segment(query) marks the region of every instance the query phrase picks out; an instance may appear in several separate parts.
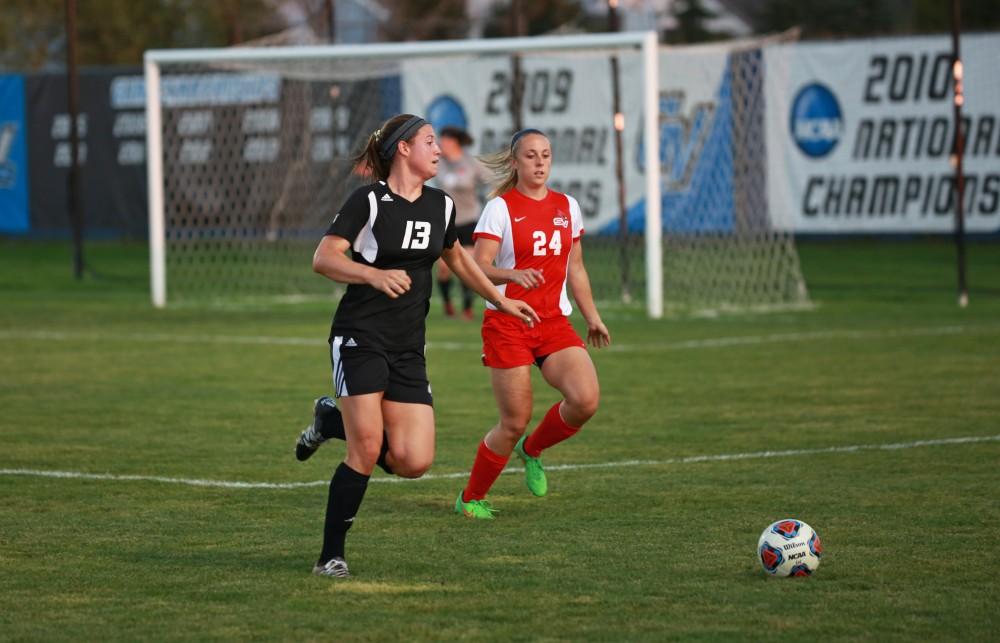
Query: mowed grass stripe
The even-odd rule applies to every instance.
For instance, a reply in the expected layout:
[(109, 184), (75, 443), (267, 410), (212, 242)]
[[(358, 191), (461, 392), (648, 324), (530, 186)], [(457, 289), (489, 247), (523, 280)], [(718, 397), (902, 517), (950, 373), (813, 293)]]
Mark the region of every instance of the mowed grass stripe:
[[(943, 326), (861, 330), (838, 329), (737, 336), (728, 336), (671, 342), (651, 342), (614, 344), (607, 349), (613, 352), (635, 352), (683, 350), (796, 342), (829, 339), (855, 339), (859, 340), (907, 337), (979, 334), (991, 334), (1000, 332), (1000, 325), (984, 324), (980, 325), (949, 325)], [(104, 333), (39, 330), (31, 331), (7, 330), (0, 332), (0, 340), (79, 341), (117, 341), (225, 344), (279, 346), (321, 346), (327, 343), (321, 338), (229, 335), (190, 335), (163, 333)], [(431, 349), (455, 351), (480, 349), (480, 343), (429, 341), (426, 346)]]
[[(621, 468), (733, 461), (829, 454), (846, 454), (870, 451), (894, 451), (933, 446), (961, 445), (988, 442), (1000, 442), (1000, 435), (933, 439), (881, 444), (837, 446), (818, 448), (690, 456), (660, 460), (632, 460), (602, 463), (568, 464), (548, 466), (547, 471), (569, 471), (608, 468)], [(285, 483), (192, 479), (150, 475), (123, 475), (106, 473), (102, 474), (72, 471), (35, 470), (31, 469), (0, 469), (0, 475), (124, 482), (134, 481), (145, 482), (158, 482), (191, 486), (236, 489), (296, 489), (329, 485), (329, 480)], [(370, 483), (411, 483), (467, 477), (468, 471), (440, 474), (428, 474), (416, 480), (396, 477), (377, 477), (370, 479)], [(502, 474), (521, 473), (525, 469), (518, 467), (508, 467)]]

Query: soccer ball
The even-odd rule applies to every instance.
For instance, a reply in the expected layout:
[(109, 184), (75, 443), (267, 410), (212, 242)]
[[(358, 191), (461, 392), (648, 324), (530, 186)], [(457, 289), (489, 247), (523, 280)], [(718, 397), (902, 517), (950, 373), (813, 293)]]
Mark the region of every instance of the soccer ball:
[(772, 576), (784, 577), (791, 576), (809, 576), (818, 568), (823, 552), (823, 547), (819, 536), (807, 523), (790, 518), (777, 521), (768, 526), (761, 535), (757, 547), (757, 556), (765, 572)]

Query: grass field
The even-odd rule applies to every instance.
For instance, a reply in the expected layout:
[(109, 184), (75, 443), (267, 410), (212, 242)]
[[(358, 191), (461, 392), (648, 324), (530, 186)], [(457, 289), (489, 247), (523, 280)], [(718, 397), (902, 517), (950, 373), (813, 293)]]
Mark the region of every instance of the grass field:
[[(477, 325), (443, 319), (434, 306), (429, 323), (429, 366), (437, 403), (438, 451), (435, 466), (424, 480), (398, 483), (377, 472), (347, 545), (354, 579), (335, 582), (308, 574), (319, 548), (327, 481), (344, 448), (327, 444), (307, 464), (294, 461), (292, 443), (308, 420), (312, 398), (330, 389), (325, 337), (334, 303), (150, 309), (144, 247), (94, 244), (86, 249), (97, 275), (73, 282), (67, 245), (0, 243), (0, 640), (240, 639), (327, 640), (601, 640), (736, 639), (995, 640), (1000, 626), (997, 532), (1000, 522), (1000, 244), (980, 242), (969, 247), (970, 307), (955, 306), (953, 251), (945, 241), (800, 243), (801, 260), (816, 310), (790, 313), (648, 320), (632, 309), (605, 312), (616, 346), (593, 354), (602, 380), (602, 410), (579, 436), (545, 454), (551, 470), (549, 497), (531, 498), (517, 472), (501, 476), (491, 496), (501, 515), (492, 523), (463, 520), (450, 512), (483, 431), (495, 420), (487, 373), (478, 363)], [(789, 515), (808, 521), (821, 535), (827, 552), (815, 577), (795, 580), (766, 579), (753, 555), (759, 533), (769, 522)], [(556, 398), (539, 386), (536, 416)], [(194, 484), (194, 480), (257, 483), (246, 486)], [(51, 472), (101, 474), (90, 478), (56, 477)]]

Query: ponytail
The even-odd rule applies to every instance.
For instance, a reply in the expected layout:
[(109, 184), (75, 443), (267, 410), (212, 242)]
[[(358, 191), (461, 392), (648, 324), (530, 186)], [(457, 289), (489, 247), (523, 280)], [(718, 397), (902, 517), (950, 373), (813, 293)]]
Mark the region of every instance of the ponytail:
[(493, 173), (495, 178), (492, 188), (487, 197), (493, 199), (511, 190), (517, 184), (518, 176), (513, 164), (514, 155), (512, 149), (504, 149), (493, 154), (478, 157), (485, 167)]
[(367, 142), (362, 149), (352, 160), (355, 167), (361, 174), (369, 176), (378, 181), (386, 181), (390, 174), (393, 160), (399, 141), (404, 140), (411, 143), (417, 132), (426, 122), (422, 118), (409, 114), (400, 114), (389, 119), (376, 131), (369, 135)]

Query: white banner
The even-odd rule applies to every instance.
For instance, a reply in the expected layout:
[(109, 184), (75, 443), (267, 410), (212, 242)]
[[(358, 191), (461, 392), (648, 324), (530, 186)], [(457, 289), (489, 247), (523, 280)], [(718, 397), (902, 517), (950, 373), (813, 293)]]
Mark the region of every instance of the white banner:
[[(595, 231), (618, 216), (611, 64), (608, 55), (530, 55), (522, 58), (524, 127), (538, 128), (549, 135), (553, 148), (552, 188), (572, 194), (580, 203), (588, 231)], [(508, 145), (513, 131), (509, 105), (512, 73), (511, 58), (501, 57), (407, 61), (402, 70), (403, 111), (423, 115), (438, 128), (448, 125), (463, 127), (476, 139), (473, 151), (477, 155), (496, 151)], [(629, 204), (641, 197), (642, 187), (636, 164), (636, 143), (640, 139), (639, 114), (633, 110), (641, 105), (641, 67), (636, 54), (627, 54), (621, 60), (621, 100), (626, 109), (625, 152)]]
[[(766, 80), (769, 201), (773, 213), (788, 214), (793, 231), (817, 233), (866, 232), (907, 233), (913, 232), (944, 233), (954, 229), (955, 204), (954, 168), (950, 164), (954, 135), (950, 38), (942, 36), (771, 46), (765, 52), (766, 66), (786, 66), (788, 77), (769, 73)], [(988, 233), (1000, 230), (1000, 34), (962, 36), (967, 142), (964, 160), (966, 231)]]
[[(659, 118), (664, 228), (670, 230), (729, 230), (733, 225), (731, 126), (727, 49), (723, 47), (666, 48), (660, 52), (660, 109)], [(620, 219), (614, 143), (612, 77), (609, 53), (530, 55), (521, 60), (525, 80), (523, 124), (549, 133), (554, 151), (552, 187), (568, 192), (580, 201), (588, 232), (617, 232)], [(451, 124), (466, 128), (476, 140), (476, 153), (492, 152), (507, 144), (512, 133), (510, 111), (511, 62), (509, 57), (434, 61), (416, 60), (403, 63), (403, 110), (423, 115), (438, 127)], [(644, 231), (644, 192), (641, 137), (642, 74), (638, 54), (622, 52), (619, 56), (621, 103), (624, 114), (623, 150), (627, 219), (630, 230)]]

